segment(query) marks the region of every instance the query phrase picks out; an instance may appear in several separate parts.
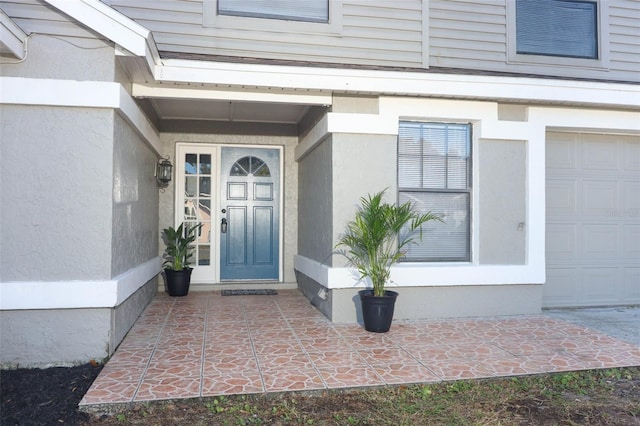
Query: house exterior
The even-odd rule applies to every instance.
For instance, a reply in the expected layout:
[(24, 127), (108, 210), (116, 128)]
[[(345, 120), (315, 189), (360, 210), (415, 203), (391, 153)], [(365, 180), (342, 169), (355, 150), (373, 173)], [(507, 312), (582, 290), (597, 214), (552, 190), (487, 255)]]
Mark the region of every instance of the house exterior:
[[(365, 286), (334, 247), (362, 196), (387, 188), (388, 200), (415, 202), (419, 208), (444, 214), (445, 224), (429, 224), (422, 239), (392, 271), (391, 286), (399, 290), (395, 319), (530, 314), (545, 308), (640, 304), (640, 3), (629, 0), (413, 0), (393, 1), (328, 0), (283, 1), (265, 8), (264, 2), (235, 2), (228, 0), (1, 0), (0, 5), (0, 362), (4, 367), (78, 363), (110, 356), (147, 304), (163, 289), (161, 229), (178, 223), (203, 224), (197, 240), (192, 291), (229, 287), (297, 288), (333, 322), (355, 322), (360, 317), (357, 291)], [(163, 157), (173, 162), (173, 179), (167, 188), (159, 189), (154, 172)]]

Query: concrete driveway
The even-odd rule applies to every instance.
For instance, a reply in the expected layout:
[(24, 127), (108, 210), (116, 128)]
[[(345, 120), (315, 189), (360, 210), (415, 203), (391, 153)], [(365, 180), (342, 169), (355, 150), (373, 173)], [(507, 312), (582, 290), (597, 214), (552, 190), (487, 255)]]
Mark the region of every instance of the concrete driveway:
[(546, 314), (552, 317), (596, 330), (625, 341), (640, 346), (640, 306), (632, 307), (589, 308), (571, 309), (556, 309), (542, 311)]

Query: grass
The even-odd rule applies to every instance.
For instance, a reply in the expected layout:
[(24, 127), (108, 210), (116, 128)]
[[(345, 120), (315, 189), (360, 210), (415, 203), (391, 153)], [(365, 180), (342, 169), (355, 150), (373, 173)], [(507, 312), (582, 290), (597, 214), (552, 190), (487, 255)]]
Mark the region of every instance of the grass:
[(165, 402), (138, 404), (108, 416), (94, 417), (91, 424), (128, 425), (160, 425), (179, 424), (202, 425), (409, 425), (508, 425), (516, 424), (547, 425), (636, 425), (640, 424), (640, 367), (620, 369), (596, 370), (521, 377), (451, 382), (309, 393), (291, 393), (259, 395), (245, 395)]

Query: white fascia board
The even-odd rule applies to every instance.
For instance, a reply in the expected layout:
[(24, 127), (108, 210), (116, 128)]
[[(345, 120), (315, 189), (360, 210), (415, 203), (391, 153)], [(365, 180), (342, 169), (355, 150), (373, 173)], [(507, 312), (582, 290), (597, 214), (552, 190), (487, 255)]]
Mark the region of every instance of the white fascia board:
[(352, 93), (372, 93), (384, 95), (398, 95), (491, 99), (516, 102), (558, 102), (585, 105), (595, 105), (628, 108), (640, 108), (640, 89), (637, 85), (552, 79), (538, 79), (532, 78), (464, 75), (368, 70), (341, 69), (275, 65), (224, 63), (171, 59), (163, 61), (163, 65), (156, 67), (156, 81), (201, 83), (243, 87), (274, 87), (297, 90), (313, 90)]
[(144, 114), (129, 95), (119, 83), (90, 81), (60, 80), (40, 79), (16, 77), (0, 77), (0, 104), (36, 105), (66, 107), (111, 108), (116, 110), (132, 125), (158, 156), (161, 156), (161, 144), (159, 135)]
[(27, 35), (5, 12), (0, 9), (0, 42), (5, 49), (13, 54), (16, 58), (21, 60), (26, 57), (26, 47)]
[(148, 97), (153, 98), (176, 99), (198, 99), (234, 101), (260, 102), (311, 105), (330, 105), (332, 101), (332, 94), (284, 93), (273, 93), (261, 91), (234, 91), (220, 90), (200, 89), (189, 87), (172, 87), (141, 84), (134, 83), (132, 86), (132, 95), (137, 98), (143, 98)]
[(0, 77), (0, 84), (2, 88), (0, 92), (0, 103), (5, 104), (41, 105), (55, 106), (107, 108), (118, 108), (120, 96), (120, 83), (87, 81), (42, 79), (17, 77)]
[(70, 309), (97, 308), (112, 308), (118, 306), (132, 295), (145, 284), (161, 272), (161, 257), (156, 257), (110, 280), (95, 281), (25, 282), (6, 282), (0, 283), (0, 310)]
[(611, 133), (640, 134), (640, 112), (628, 111), (615, 111), (592, 109), (560, 108), (553, 108), (537, 107), (531, 106), (528, 113), (530, 122), (537, 126), (543, 126), (548, 129), (578, 131), (586, 132), (590, 131)]
[(135, 55), (146, 58), (147, 62), (151, 68), (160, 62), (158, 51), (150, 31), (98, 0), (43, 0), (47, 3), (69, 16), (85, 25)]
[(398, 122), (397, 118), (390, 115), (372, 114), (336, 113), (327, 113), (328, 123), (328, 131), (331, 133), (345, 133), (368, 134), (373, 134), (398, 135)]

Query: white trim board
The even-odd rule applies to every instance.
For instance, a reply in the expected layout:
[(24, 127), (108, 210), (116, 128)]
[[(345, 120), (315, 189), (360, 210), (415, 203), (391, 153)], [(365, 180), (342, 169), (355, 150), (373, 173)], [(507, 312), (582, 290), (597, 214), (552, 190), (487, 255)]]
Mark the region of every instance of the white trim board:
[[(413, 263), (402, 263), (392, 267), (389, 287), (414, 287), (447, 286), (496, 285), (518, 285), (543, 284), (545, 280), (545, 271), (530, 265), (477, 265), (468, 263), (460, 264), (445, 263), (435, 264)], [(362, 280), (358, 280), (358, 274), (356, 268), (344, 267), (331, 267), (297, 254), (294, 259), (294, 268), (328, 289), (365, 288), (365, 284)]]
[(110, 280), (96, 281), (69, 281), (47, 282), (42, 281), (26, 282), (8, 282), (0, 283), (0, 310), (67, 309), (92, 308), (112, 308), (118, 306), (133, 294), (146, 283), (161, 272), (161, 257), (156, 257)]
[(83, 24), (135, 55), (146, 59), (147, 65), (151, 68), (160, 62), (160, 57), (151, 32), (146, 28), (98, 0), (44, 0), (50, 5)]
[(553, 79), (541, 79), (526, 77), (481, 76), (370, 70), (363, 70), (275, 65), (211, 62), (173, 59), (168, 59), (155, 69), (154, 76), (158, 82), (204, 83), (230, 87), (273, 87), (296, 90), (334, 91), (344, 93), (371, 93), (385, 95), (396, 95), (488, 99), (510, 102), (552, 103), (629, 108), (639, 109), (640, 88), (636, 85), (629, 84)]
[(132, 83), (132, 95), (137, 98), (143, 98), (147, 97), (151, 98), (174, 99), (197, 99), (235, 101), (279, 103), (307, 105), (331, 105), (332, 101), (332, 96), (328, 93), (302, 93), (298, 92), (284, 93), (282, 91), (274, 92), (263, 91), (198, 89), (198, 88), (180, 86), (168, 87), (164, 85), (160, 87), (148, 84)]
[(394, 95), (491, 99), (509, 102), (562, 103), (589, 106), (600, 106), (638, 109), (640, 93), (638, 86), (630, 84), (521, 77), (459, 75), (373, 70), (363, 70), (277, 65), (229, 63), (174, 59), (161, 60), (151, 31), (98, 0), (44, 0), (49, 4), (77, 20), (137, 56), (142, 57), (157, 82), (178, 82), (215, 84), (224, 87), (245, 87), (279, 88), (308, 91), (308, 90), (367, 93)]
[(3, 50), (5, 50), (9, 52), (19, 60), (23, 60), (26, 56), (26, 45), (28, 36), (5, 12), (0, 9), (0, 44)]
[(105, 108), (111, 108), (116, 110), (128, 121), (155, 152), (159, 157), (161, 150), (161, 141), (157, 132), (132, 98), (119, 83), (110, 82), (59, 80), (13, 77), (0, 77), (0, 104), (34, 105), (43, 106), (70, 107)]

